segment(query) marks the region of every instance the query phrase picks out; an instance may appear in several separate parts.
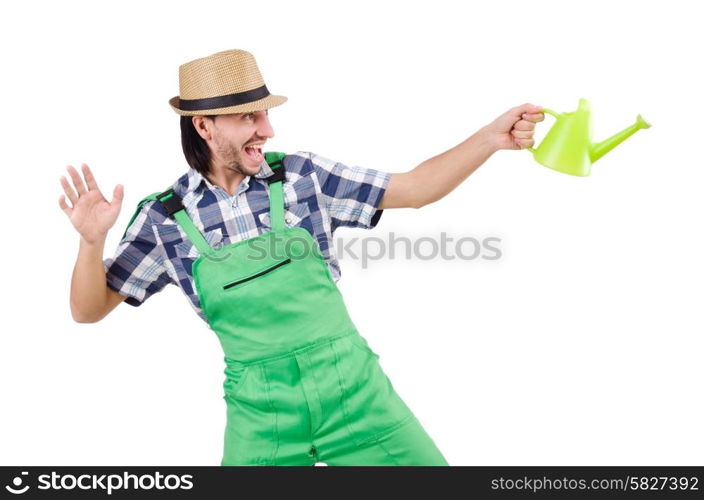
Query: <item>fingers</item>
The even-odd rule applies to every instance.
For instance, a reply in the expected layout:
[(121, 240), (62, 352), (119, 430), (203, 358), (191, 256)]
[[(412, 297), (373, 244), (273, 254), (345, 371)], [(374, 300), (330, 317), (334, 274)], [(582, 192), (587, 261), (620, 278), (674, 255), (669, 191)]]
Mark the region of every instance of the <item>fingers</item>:
[(69, 165), (67, 169), (72, 179), (74, 185), (79, 196), (83, 195), (87, 190), (80, 176), (74, 167)]
[(543, 108), (539, 106), (528, 103), (524, 104), (516, 107), (511, 110), (515, 115), (521, 116), (524, 114), (538, 114), (538, 113), (542, 114), (541, 112)]
[(99, 190), (98, 186), (92, 173), (89, 167), (84, 163), (82, 166), (82, 170), (87, 186), (89, 190)]
[(540, 112), (542, 113), (524, 113), (522, 116), (523, 120), (533, 122), (531, 123), (536, 123), (544, 120), (545, 116), (544, 113)]
[(111, 204), (118, 203), (116, 204), (121, 205), (124, 195), (124, 189), (122, 185), (118, 183), (114, 189), (113, 193), (113, 197), (111, 201)]
[(519, 114), (520, 119), (515, 122), (511, 130), (511, 134), (517, 147), (521, 149), (529, 148), (534, 146), (534, 141), (533, 137), (535, 128), (535, 124), (544, 120), (544, 114), (541, 107), (527, 103), (514, 109), (514, 111)]
[(532, 139), (534, 132), (530, 131), (512, 130), (511, 133), (514, 138), (521, 139)]
[(534, 145), (534, 141), (531, 137), (530, 139), (515, 139), (514, 142), (522, 149), (535, 146)]
[[(521, 120), (515, 123), (511, 131), (511, 134), (514, 138), (514, 142), (519, 145), (523, 147), (533, 147), (533, 138), (535, 127), (535, 122), (525, 120)], [(529, 140), (530, 144), (526, 141), (518, 141), (521, 140)]]
[(65, 193), (68, 198), (73, 206), (75, 206), (78, 200), (78, 197), (74, 191), (69, 184), (68, 180), (63, 176), (60, 177), (60, 182)]
[(59, 199), (59, 205), (63, 212), (69, 217), (71, 216), (72, 210), (66, 203), (64, 195), (61, 195)]
[(515, 107), (510, 110), (510, 113), (518, 119), (521, 119), (526, 122), (536, 123), (544, 120), (544, 113), (542, 112), (543, 108), (539, 106), (528, 103)]
[(524, 120), (520, 120), (514, 124), (513, 128), (516, 130), (527, 131), (531, 131), (535, 129), (535, 123), (531, 121)]

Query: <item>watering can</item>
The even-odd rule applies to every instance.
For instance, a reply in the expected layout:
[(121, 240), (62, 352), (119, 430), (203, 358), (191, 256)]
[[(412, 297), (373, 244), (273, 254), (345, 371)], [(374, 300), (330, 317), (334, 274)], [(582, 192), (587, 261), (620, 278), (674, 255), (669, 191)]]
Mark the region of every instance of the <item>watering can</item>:
[(652, 126), (644, 120), (641, 115), (637, 116), (636, 123), (607, 139), (596, 144), (592, 143), (591, 136), (592, 130), (590, 116), (590, 102), (582, 98), (576, 111), (560, 113), (544, 108), (543, 111), (554, 116), (557, 120), (537, 148), (525, 148), (532, 153), (536, 161), (552, 169), (565, 173), (577, 176), (585, 176), (589, 175), (592, 164), (637, 131)]

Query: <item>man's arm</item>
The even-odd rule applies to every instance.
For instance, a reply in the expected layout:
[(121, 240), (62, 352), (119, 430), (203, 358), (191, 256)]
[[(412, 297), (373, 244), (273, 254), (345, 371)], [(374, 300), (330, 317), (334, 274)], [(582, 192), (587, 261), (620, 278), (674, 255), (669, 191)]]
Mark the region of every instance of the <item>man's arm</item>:
[(490, 157), (495, 152), (502, 149), (521, 149), (532, 146), (535, 123), (545, 119), (540, 106), (526, 104), (511, 109), (455, 147), (425, 161), (409, 172), (392, 174), (386, 191), (379, 205), (379, 209), (394, 208), (418, 208), (441, 199), (453, 190)]
[[(59, 178), (65, 194), (60, 197), (59, 205), (80, 235), (79, 252), (72, 276), (70, 302), (71, 313), (74, 320), (81, 323), (98, 322), (126, 298), (107, 287), (106, 274), (102, 259), (102, 254), (107, 233), (117, 219), (123, 198), (123, 188), (120, 184), (115, 187), (112, 202), (107, 202), (100, 191), (89, 167), (85, 164), (81, 166), (85, 179), (85, 184), (77, 171), (71, 166), (67, 167), (73, 182), (73, 188), (63, 176)], [(71, 207), (66, 203), (65, 196), (71, 201)]]
[(125, 300), (126, 296), (122, 295), (107, 287), (106, 274), (102, 259), (104, 243), (104, 238), (100, 241), (91, 244), (81, 237), (78, 256), (73, 272), (71, 284), (70, 306), (73, 319), (80, 323), (93, 323), (101, 320), (120, 303)]

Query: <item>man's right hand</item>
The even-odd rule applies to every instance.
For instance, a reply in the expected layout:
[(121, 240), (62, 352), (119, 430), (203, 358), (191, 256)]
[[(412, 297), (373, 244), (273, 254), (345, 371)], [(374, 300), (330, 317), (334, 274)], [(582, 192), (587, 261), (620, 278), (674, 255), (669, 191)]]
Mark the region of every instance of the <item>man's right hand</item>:
[(72, 166), (68, 166), (67, 169), (72, 179), (75, 190), (70, 185), (65, 177), (61, 176), (60, 181), (66, 197), (70, 200), (72, 206), (69, 207), (63, 194), (59, 199), (60, 208), (64, 211), (77, 231), (87, 243), (96, 243), (104, 240), (108, 231), (115, 223), (120, 211), (124, 193), (121, 183), (114, 188), (112, 201), (108, 202), (101, 193), (90, 169), (86, 164), (82, 164), (82, 170), (85, 181), (85, 185), (76, 169)]

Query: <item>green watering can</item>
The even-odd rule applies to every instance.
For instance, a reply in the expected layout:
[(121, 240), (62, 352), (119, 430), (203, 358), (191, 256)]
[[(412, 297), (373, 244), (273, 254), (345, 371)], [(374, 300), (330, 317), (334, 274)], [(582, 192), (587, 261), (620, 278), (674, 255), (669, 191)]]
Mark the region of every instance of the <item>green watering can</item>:
[(637, 131), (652, 126), (644, 120), (641, 115), (637, 116), (636, 123), (607, 139), (596, 144), (592, 143), (591, 136), (592, 130), (590, 116), (590, 102), (582, 98), (576, 111), (572, 112), (557, 113), (543, 107), (544, 112), (553, 115), (557, 120), (538, 147), (525, 149), (532, 152), (536, 161), (552, 169), (565, 173), (577, 176), (588, 176), (592, 164)]

